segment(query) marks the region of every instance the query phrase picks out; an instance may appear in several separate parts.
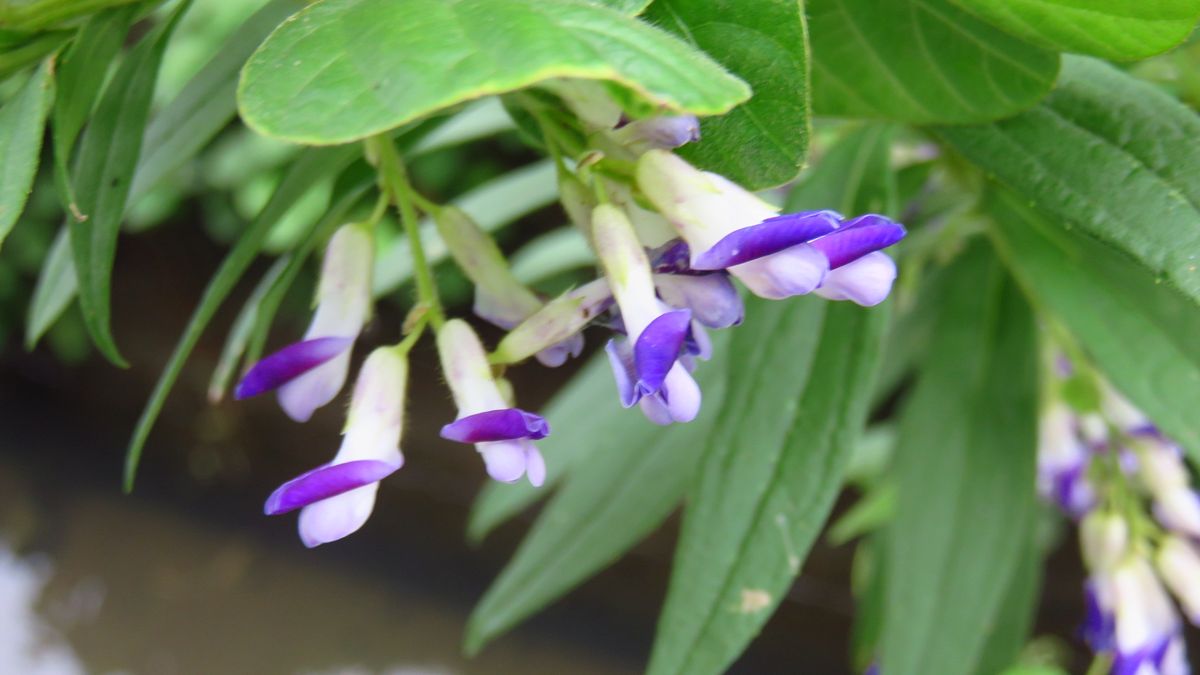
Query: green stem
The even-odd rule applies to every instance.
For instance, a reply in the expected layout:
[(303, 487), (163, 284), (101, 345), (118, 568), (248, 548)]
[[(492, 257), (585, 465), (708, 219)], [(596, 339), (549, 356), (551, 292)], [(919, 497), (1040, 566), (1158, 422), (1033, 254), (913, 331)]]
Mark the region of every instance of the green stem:
[(406, 357), (412, 348), (421, 337), (427, 324), (430, 316), (426, 314), (416, 323), (408, 334), (398, 343), (393, 348), (399, 355)]
[(445, 316), (440, 302), (434, 277), (425, 255), (420, 237), (416, 206), (417, 196), (408, 180), (404, 166), (390, 139), (385, 136), (378, 136), (374, 139), (379, 158), (379, 166), (384, 187), (396, 206), (409, 241), (414, 270), (418, 300), (427, 310), (430, 322), (437, 331), (445, 322)]

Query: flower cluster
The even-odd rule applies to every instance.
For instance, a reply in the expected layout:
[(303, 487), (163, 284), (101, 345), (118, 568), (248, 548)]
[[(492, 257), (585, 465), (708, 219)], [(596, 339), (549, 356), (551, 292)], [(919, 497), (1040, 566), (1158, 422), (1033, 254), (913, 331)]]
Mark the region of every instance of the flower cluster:
[(1167, 592), (1169, 588), (1193, 625), (1200, 625), (1200, 501), (1193, 487), (1180, 448), (1160, 433), (1144, 415), (1106, 384), (1102, 384), (1098, 407), (1079, 413), (1063, 400), (1055, 400), (1042, 416), (1038, 455), (1038, 481), (1040, 494), (1079, 521), (1080, 544), (1089, 575), (1085, 585), (1086, 617), (1082, 635), (1097, 654), (1112, 661), (1112, 672), (1121, 675), (1181, 675), (1189, 673), (1180, 617)]
[[(300, 509), (299, 530), (304, 544), (313, 546), (345, 537), (362, 526), (372, 510), (379, 481), (402, 467), (401, 436), (408, 349), (428, 324), (435, 331), (442, 370), (459, 414), (441, 429), (442, 438), (475, 446), (490, 477), (506, 483), (525, 478), (536, 487), (545, 481), (546, 465), (534, 442), (550, 433), (543, 417), (516, 407), (502, 369), (531, 357), (552, 368), (583, 352), (585, 327), (600, 324), (615, 333), (606, 346), (622, 406), (637, 406), (654, 423), (688, 422), (699, 414), (702, 394), (691, 372), (713, 351), (706, 330), (733, 327), (743, 320), (743, 302), (733, 278), (762, 298), (779, 299), (811, 293), (870, 306), (888, 297), (897, 268), (883, 250), (904, 238), (905, 228), (883, 216), (871, 214), (848, 218), (829, 210), (779, 214), (779, 209), (723, 177), (693, 167), (669, 150), (699, 137), (699, 123), (694, 117), (663, 117), (629, 122), (616, 109), (582, 105), (577, 111), (594, 145), (575, 161), (572, 171), (559, 155), (562, 204), (593, 249), (600, 273), (595, 280), (549, 300), (519, 282), (496, 243), (464, 211), (419, 200), (453, 259), (474, 286), (474, 314), (508, 332), (490, 354), (467, 322), (443, 317), (431, 272), (416, 255), (419, 300), (403, 342), (374, 350), (365, 360), (352, 395), (342, 445), (332, 461), (283, 484), (266, 501), (268, 515)], [(239, 399), (276, 389), (284, 412), (301, 423), (338, 395), (347, 377), (351, 348), (371, 313), (370, 274), (374, 261), (371, 225), (349, 224), (336, 231), (326, 248), (313, 319), (304, 339), (261, 360), (249, 370), (235, 391)], [(412, 192), (391, 146), (379, 146), (381, 177), (400, 210), (414, 246), (419, 246), (412, 202), (401, 204)], [(620, 160), (625, 172), (592, 171), (608, 154)]]

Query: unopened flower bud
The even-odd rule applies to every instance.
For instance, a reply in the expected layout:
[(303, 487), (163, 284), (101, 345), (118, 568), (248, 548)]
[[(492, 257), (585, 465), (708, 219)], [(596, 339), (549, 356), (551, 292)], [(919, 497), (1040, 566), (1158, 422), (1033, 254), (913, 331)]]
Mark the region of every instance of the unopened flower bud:
[(1128, 524), (1124, 519), (1113, 513), (1098, 510), (1092, 512), (1083, 519), (1079, 527), (1082, 553), (1086, 564), (1091, 570), (1103, 572), (1111, 570), (1117, 566), (1128, 551), (1129, 543), (1129, 531)]
[(1183, 537), (1173, 535), (1166, 538), (1157, 553), (1155, 561), (1162, 578), (1180, 603), (1189, 619), (1195, 625), (1200, 626), (1200, 553), (1192, 543)]

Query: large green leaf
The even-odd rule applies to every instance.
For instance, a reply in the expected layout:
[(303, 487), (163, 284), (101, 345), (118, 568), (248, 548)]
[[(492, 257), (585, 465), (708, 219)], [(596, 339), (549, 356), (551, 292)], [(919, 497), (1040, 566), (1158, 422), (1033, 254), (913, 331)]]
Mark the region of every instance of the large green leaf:
[(141, 149), (143, 135), (161, 59), (170, 36), (189, 2), (179, 4), (169, 20), (140, 41), (122, 63), (104, 92), (81, 143), (78, 163), (72, 181), (77, 207), (82, 216), (70, 219), (71, 240), (80, 292), (80, 304), (88, 330), (99, 350), (118, 366), (127, 365), (113, 341), (110, 324), (111, 280), (118, 236), (133, 176)]
[[(679, 503), (693, 474), (692, 470), (722, 402), (726, 368), (718, 355), (714, 361), (704, 364), (696, 371), (706, 399), (699, 418), (685, 425), (657, 426), (645, 420), (637, 410), (621, 410), (624, 416), (618, 425), (607, 428), (596, 446), (572, 468), (559, 492), (554, 496), (508, 564), (474, 610), (467, 626), (464, 649), (472, 653), (612, 562), (661, 523)], [(607, 408), (620, 408), (613, 385), (609, 382)], [(575, 437), (574, 429), (560, 429), (558, 433)]]
[(138, 2), (139, 0), (5, 0), (0, 6), (0, 27), (23, 30), (39, 30), (93, 12), (114, 6)]
[(595, 79), (616, 82), (662, 110), (706, 115), (723, 113), (750, 96), (749, 87), (703, 55), (670, 35), (606, 7), (575, 0), (544, 0), (536, 3), (514, 0), (329, 0), (311, 5), (277, 29), (246, 64), (238, 92), (242, 119), (261, 133), (299, 142), (317, 144), (346, 142), (382, 132), (446, 107), (481, 96), (516, 90), (555, 77)]
[(1129, 60), (1147, 57), (1167, 50), (1186, 39), (1200, 17), (1200, 3), (1196, 0), (1026, 0), (954, 0), (958, 4), (1013, 34), (1050, 49), (1088, 54), (1116, 60)]
[(54, 82), (51, 76), (52, 62), (48, 59), (35, 71), (17, 94), (0, 109), (0, 157), (4, 158), (0, 170), (0, 245), (14, 226), (28, 198), (38, 166), (45, 121), (54, 93)]
[(891, 216), (896, 216), (896, 177), (890, 166), (890, 151), (895, 127), (883, 124), (869, 124), (851, 130), (831, 146), (810, 173), (790, 191), (785, 202), (784, 211), (833, 209), (849, 217), (866, 213), (879, 213)]
[(979, 239), (954, 262), (933, 341), (919, 374), (916, 388), (902, 415), (893, 475), (899, 489), (895, 517), (886, 534), (886, 604), (880, 649), (881, 671), (893, 675), (968, 675), (973, 672), (984, 648), (988, 628), (998, 615), (1009, 580), (1014, 578), (1031, 533), (1035, 513), (1036, 379), (1036, 348), (1032, 313), (990, 249)]
[(288, 210), (296, 199), (320, 180), (339, 172), (358, 156), (360, 148), (352, 145), (306, 150), (295, 160), (268, 202), (242, 234), (208, 284), (156, 385), (136, 426), (127, 451), (124, 473), (124, 489), (131, 490), (144, 445), (168, 395), (183, 367), (208, 323), (257, 255), (270, 229)]
[[(631, 412), (612, 404), (615, 391), (611, 367), (606, 355), (596, 355), (552, 400), (543, 413), (553, 429), (562, 430), (539, 442), (539, 449), (546, 460), (547, 476), (543, 487), (535, 488), (524, 482), (509, 484), (488, 482), (473, 506), (468, 526), (468, 536), (475, 541), (481, 540), (493, 529), (547, 494), (548, 489), (565, 476), (570, 466), (594, 454), (612, 452), (626, 440), (622, 435), (609, 433), (614, 429), (620, 429), (629, 419)], [(711, 394), (705, 404), (712, 407)]]
[[(976, 675), (992, 675), (1000, 673), (1017, 662), (1020, 652), (1029, 638), (1036, 613), (1041, 582), (1042, 561), (1035, 534), (1031, 532), (1026, 542), (1016, 570), (1005, 589), (1000, 606), (988, 627), (987, 637), (975, 671)], [(1020, 542), (1011, 542), (1015, 547)]]
[(808, 79), (808, 40), (801, 0), (757, 0), (753, 2), (728, 3), (715, 12), (711, 0), (656, 0), (646, 18), (702, 49), (753, 87), (755, 96), (725, 115), (702, 120), (702, 141), (681, 148), (680, 153), (697, 165), (719, 173), (751, 189), (763, 189), (784, 183), (794, 178), (805, 160), (810, 132)]
[(886, 312), (812, 298), (786, 302), (757, 301), (749, 303), (746, 323), (734, 335), (730, 349), (730, 380), (725, 402), (710, 439), (698, 481), (689, 499), (668, 596), (659, 624), (649, 671), (650, 675), (723, 673), (765, 623), (790, 586), (841, 489), (842, 469), (864, 423)]
[(1174, 285), (1200, 304), (1200, 117), (1156, 87), (1099, 61), (1082, 57), (1066, 57), (1059, 87), (1044, 103), (1017, 117), (985, 126), (946, 128), (938, 132), (965, 156), (1065, 227), (1075, 227), (1139, 262), (1154, 275)]
[(818, 115), (875, 117), (917, 123), (964, 123), (998, 119), (1030, 107), (1051, 89), (1058, 69), (1058, 55), (1015, 38), (943, 0), (807, 0), (812, 51), (813, 107)]
[(1039, 307), (1057, 316), (1116, 387), (1148, 414), (1165, 433), (1183, 445), (1195, 459), (1200, 460), (1200, 419), (1196, 414), (1195, 402), (1200, 400), (1200, 343), (1195, 339), (1200, 333), (1200, 310), (1173, 288), (1157, 283), (1152, 274), (1110, 248), (1074, 230), (1068, 230), (1031, 209), (1012, 193), (1005, 191), (990, 194), (986, 205), (996, 224), (993, 230), (1002, 257)]

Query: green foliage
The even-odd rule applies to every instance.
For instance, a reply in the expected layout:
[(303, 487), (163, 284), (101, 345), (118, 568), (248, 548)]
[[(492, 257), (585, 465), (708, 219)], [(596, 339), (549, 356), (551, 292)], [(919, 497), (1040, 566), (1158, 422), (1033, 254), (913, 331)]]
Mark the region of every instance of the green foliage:
[(724, 115), (705, 119), (701, 124), (703, 143), (683, 147), (680, 154), (698, 166), (719, 173), (751, 189), (765, 189), (793, 180), (805, 160), (810, 132), (807, 35), (802, 5), (798, 0), (760, 0), (748, 3), (730, 3), (714, 15), (711, 3), (704, 0), (656, 0), (646, 17), (703, 50), (753, 87), (754, 97)]
[(23, 209), (31, 189), (39, 161), (42, 137), (42, 129), (54, 95), (54, 82), (50, 74), (52, 63), (48, 60), (36, 70), (15, 97), (0, 109), (0, 155), (3, 159), (3, 166), (0, 170), (0, 244), (1, 246)]
[(816, 114), (878, 118), (922, 124), (978, 122), (1009, 116), (1037, 102), (1053, 85), (1058, 69), (1058, 54), (1026, 43), (993, 27), (944, 0), (811, 0), (807, 3), (812, 47), (813, 104)]
[(750, 96), (749, 88), (707, 58), (660, 31), (601, 6), (568, 0), (550, 0), (533, 4), (511, 0), (416, 0), (399, 4), (389, 0), (331, 0), (310, 6), (281, 26), (247, 62), (238, 92), (242, 120), (262, 133), (309, 144), (343, 143), (376, 134), (461, 102), (487, 95), (516, 90), (556, 77), (608, 80), (636, 92), (646, 103), (672, 112), (720, 115)]
[(1031, 312), (995, 256), (978, 240), (954, 264), (932, 344), (919, 373), (915, 390), (902, 415), (893, 471), (898, 490), (896, 516), (886, 532), (886, 599), (879, 649), (882, 671), (896, 674), (969, 674), (975, 672), (989, 628), (997, 620), (1006, 590), (1033, 535), (1037, 392), (1035, 371), (1036, 349)]
[(1072, 3), (1049, 0), (953, 0), (960, 5), (1006, 31), (1049, 49), (1086, 54), (1118, 60), (1134, 60), (1160, 53), (1182, 42), (1200, 19), (1200, 3), (1196, 0), (1094, 0)]

